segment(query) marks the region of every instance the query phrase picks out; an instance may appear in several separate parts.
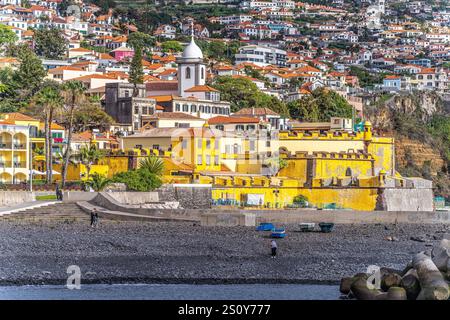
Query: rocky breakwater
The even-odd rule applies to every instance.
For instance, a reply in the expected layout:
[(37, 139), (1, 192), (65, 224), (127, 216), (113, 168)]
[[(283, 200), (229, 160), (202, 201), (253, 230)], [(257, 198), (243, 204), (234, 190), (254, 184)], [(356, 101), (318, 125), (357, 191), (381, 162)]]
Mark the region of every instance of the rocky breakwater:
[(398, 271), (387, 268), (373, 269), (374, 273), (359, 273), (352, 277), (346, 277), (341, 279), (340, 290), (344, 298), (363, 300), (448, 300), (450, 296), (450, 240), (442, 239), (439, 244), (435, 245), (431, 251), (424, 251), (416, 254), (403, 271)]

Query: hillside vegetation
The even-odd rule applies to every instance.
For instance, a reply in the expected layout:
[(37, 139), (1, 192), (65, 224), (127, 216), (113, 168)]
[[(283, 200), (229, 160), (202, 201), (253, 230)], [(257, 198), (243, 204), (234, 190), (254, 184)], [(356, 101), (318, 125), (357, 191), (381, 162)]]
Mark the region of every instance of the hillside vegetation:
[(443, 100), (435, 93), (430, 91), (416, 92), (410, 94), (403, 94), (392, 96), (382, 96), (377, 102), (366, 108), (365, 114), (373, 124), (378, 133), (393, 135), (396, 139), (396, 159), (398, 172), (406, 176), (417, 176), (433, 180), (436, 190), (435, 194), (450, 197), (450, 115)]

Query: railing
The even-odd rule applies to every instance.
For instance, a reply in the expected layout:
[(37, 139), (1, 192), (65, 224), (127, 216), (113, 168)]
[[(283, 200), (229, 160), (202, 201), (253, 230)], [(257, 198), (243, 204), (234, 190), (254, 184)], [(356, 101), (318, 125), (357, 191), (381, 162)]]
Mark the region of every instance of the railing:
[(0, 162), (0, 168), (12, 168), (12, 162), (10, 161), (8, 162)]
[(13, 164), (14, 168), (26, 168), (26, 162), (14, 162)]
[(26, 149), (25, 144), (19, 143), (14, 143), (14, 149)]
[(0, 143), (0, 149), (12, 149), (12, 144), (10, 143)]

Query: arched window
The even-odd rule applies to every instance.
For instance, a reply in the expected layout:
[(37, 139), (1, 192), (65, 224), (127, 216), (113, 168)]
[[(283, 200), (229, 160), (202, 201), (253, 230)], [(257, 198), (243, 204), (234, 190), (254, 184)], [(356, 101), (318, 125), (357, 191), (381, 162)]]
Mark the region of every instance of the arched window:
[(191, 77), (191, 71), (190, 67), (187, 67), (186, 70), (186, 79), (190, 79)]
[(204, 79), (204, 69), (202, 66), (201, 71), (201, 79)]

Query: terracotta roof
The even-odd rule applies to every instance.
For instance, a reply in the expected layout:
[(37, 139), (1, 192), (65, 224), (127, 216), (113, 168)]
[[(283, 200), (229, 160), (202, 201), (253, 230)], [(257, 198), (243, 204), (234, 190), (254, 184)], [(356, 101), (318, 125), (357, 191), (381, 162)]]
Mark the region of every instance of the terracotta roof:
[(176, 91), (178, 88), (178, 81), (162, 81), (157, 78), (158, 79), (154, 81), (150, 81), (146, 83), (146, 90), (151, 93), (151, 91)]
[(184, 91), (187, 92), (219, 92), (219, 91), (207, 85), (197, 85), (199, 86), (195, 86)]
[[(61, 126), (55, 123), (52, 123), (51, 125), (51, 129), (54, 130), (65, 130), (64, 127)], [(43, 130), (44, 130), (45, 126), (45, 124), (41, 122), (39, 125), (40, 129)]]
[(151, 98), (156, 100), (156, 102), (168, 102), (173, 100), (173, 96), (171, 95), (161, 95), (157, 96), (148, 96), (148, 98)]
[(61, 67), (57, 67), (49, 70), (48, 73), (53, 74), (51, 73), (55, 73), (59, 71), (85, 71), (81, 68), (70, 66), (63, 66)]
[(255, 118), (247, 117), (233, 117), (219, 116), (215, 116), (217, 117), (210, 118), (208, 121), (209, 124), (218, 124), (237, 123), (259, 123), (259, 119)]
[(15, 112), (11, 112), (13, 113), (5, 113), (1, 115), (7, 120), (28, 121), (40, 121), (22, 113)]

